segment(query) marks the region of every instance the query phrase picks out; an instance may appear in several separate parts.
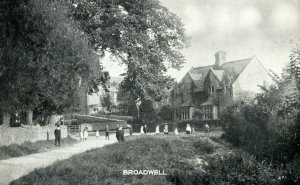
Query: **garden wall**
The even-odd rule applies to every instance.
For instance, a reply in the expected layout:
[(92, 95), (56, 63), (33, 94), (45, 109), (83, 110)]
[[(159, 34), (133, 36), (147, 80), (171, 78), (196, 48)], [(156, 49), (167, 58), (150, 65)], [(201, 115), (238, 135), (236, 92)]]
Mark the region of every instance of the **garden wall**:
[[(42, 126), (38, 126), (15, 127), (11, 127), (1, 126), (0, 124), (0, 146), (4, 146), (12, 144), (21, 144), (25, 142), (25, 141), (34, 142), (41, 140), (47, 140), (48, 137), (51, 140), (55, 139), (54, 138), (54, 134), (55, 126), (51, 125), (40, 127)], [(61, 125), (61, 138), (66, 138), (68, 135), (66, 126)]]

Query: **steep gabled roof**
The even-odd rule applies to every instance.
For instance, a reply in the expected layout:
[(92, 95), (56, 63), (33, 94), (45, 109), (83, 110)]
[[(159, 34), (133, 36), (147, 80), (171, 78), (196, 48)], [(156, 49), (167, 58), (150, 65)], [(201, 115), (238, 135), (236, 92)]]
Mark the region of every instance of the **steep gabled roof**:
[(237, 78), (248, 64), (250, 63), (253, 58), (249, 58), (245, 59), (239, 60), (228, 62), (225, 63), (220, 66), (220, 69), (224, 70), (228, 76), (230, 76), (233, 81), (235, 81)]
[(213, 74), (221, 81), (225, 75), (229, 77), (233, 83), (244, 69), (251, 61), (254, 57), (250, 58), (223, 63), (218, 69), (213, 69), (214, 65), (203, 66), (194, 68), (191, 68), (189, 72), (185, 75), (189, 75), (192, 79), (196, 87), (195, 92), (199, 91), (203, 91), (204, 80), (210, 70), (212, 70)]
[(215, 70), (211, 69), (211, 70), (215, 76), (216, 76), (219, 81), (222, 81), (223, 77), (225, 73), (225, 71), (223, 70)]

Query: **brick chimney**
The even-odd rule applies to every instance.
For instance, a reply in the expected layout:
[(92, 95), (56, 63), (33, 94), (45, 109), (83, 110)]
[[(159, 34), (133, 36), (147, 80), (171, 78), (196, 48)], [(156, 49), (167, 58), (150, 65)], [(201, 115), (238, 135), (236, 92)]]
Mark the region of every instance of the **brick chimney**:
[(218, 51), (217, 53), (216, 51), (215, 58), (215, 64), (214, 68), (216, 69), (220, 67), (222, 64), (226, 62), (226, 53), (223, 51)]

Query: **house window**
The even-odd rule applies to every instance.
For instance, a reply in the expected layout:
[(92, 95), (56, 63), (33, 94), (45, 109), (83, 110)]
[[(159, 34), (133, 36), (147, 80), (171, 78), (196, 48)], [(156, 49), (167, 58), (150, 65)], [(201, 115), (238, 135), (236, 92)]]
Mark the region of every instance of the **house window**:
[(204, 119), (206, 120), (213, 119), (213, 115), (212, 106), (206, 106), (202, 107), (203, 120)]
[(185, 108), (181, 110), (181, 120), (189, 120), (190, 119), (189, 112), (189, 108)]
[(214, 94), (215, 90), (214, 86), (211, 86), (210, 91), (212, 94), (213, 92)]

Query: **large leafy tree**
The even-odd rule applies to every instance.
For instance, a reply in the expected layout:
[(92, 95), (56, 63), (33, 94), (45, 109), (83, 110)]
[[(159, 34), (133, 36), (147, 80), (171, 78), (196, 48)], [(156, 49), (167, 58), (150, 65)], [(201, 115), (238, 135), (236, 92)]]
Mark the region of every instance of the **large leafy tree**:
[(128, 95), (134, 100), (145, 99), (149, 99), (159, 100), (165, 94), (164, 88), (170, 88), (173, 84), (173, 79), (165, 75), (166, 71), (170, 67), (179, 69), (185, 59), (179, 51), (179, 50), (187, 46), (188, 40), (183, 25), (178, 17), (160, 4), (159, 0), (145, 0), (143, 1), (137, 0), (69, 0), (69, 6), (71, 7), (70, 16), (80, 22), (81, 27), (89, 37), (89, 41), (95, 50), (103, 54), (109, 52), (115, 59), (124, 63), (127, 67), (124, 80), (121, 85), (121, 90)]
[[(97, 56), (91, 49), (86, 36), (67, 15), (68, 9), (60, 3), (56, 2), (36, 0), (13, 1), (15, 0), (4, 3), (6, 12), (4, 22), (0, 22), (5, 26), (1, 36), (4, 41), (0, 49), (2, 54), (0, 60), (3, 61), (1, 76), (1, 81), (4, 81), (3, 87), (0, 91), (4, 94), (9, 92), (10, 96), (9, 99), (1, 99), (2, 111), (13, 111), (6, 108), (7, 104), (11, 105), (11, 110), (23, 109), (27, 110), (27, 122), (32, 124), (32, 114), (33, 110), (38, 109), (50, 114), (55, 113), (60, 113), (77, 104), (79, 87), (85, 92), (92, 92), (98, 89), (98, 85), (105, 82), (105, 76)], [(83, 82), (79, 86), (79, 81)]]

